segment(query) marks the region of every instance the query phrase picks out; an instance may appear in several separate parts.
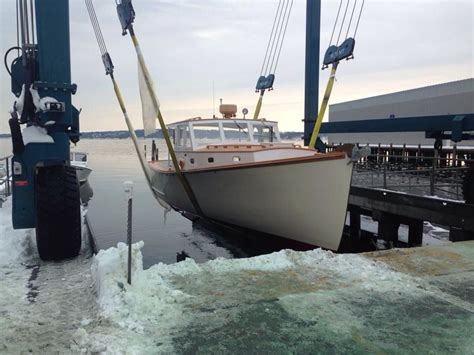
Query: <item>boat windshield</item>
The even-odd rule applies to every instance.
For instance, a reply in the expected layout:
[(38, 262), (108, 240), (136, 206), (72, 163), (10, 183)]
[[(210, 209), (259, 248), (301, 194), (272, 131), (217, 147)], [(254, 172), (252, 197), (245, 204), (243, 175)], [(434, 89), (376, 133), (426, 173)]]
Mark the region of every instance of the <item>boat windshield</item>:
[(259, 125), (254, 125), (252, 130), (253, 140), (260, 143), (276, 142), (277, 138), (275, 130), (273, 126)]

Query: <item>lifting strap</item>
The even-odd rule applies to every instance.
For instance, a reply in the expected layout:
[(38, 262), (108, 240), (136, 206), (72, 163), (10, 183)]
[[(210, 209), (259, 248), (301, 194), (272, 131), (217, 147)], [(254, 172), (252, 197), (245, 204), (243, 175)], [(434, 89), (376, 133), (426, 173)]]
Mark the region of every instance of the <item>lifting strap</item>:
[(333, 63), (329, 79), (326, 88), (319, 112), (313, 130), (309, 144), (308, 148), (314, 148), (315, 146), (323, 118), (325, 114), (330, 97), (334, 83), (337, 69), (339, 62)]
[(186, 177), (182, 172), (169, 136), (168, 131), (161, 113), (155, 91), (152, 84), (151, 77), (148, 70), (137, 38), (134, 32), (133, 25), (129, 24), (128, 31), (132, 40), (140, 67), (144, 75), (145, 82), (149, 92), (152, 104), (157, 116), (170, 156), (172, 160), (176, 175), (182, 185), (196, 212), (199, 216), (204, 217), (203, 212), (193, 191)]

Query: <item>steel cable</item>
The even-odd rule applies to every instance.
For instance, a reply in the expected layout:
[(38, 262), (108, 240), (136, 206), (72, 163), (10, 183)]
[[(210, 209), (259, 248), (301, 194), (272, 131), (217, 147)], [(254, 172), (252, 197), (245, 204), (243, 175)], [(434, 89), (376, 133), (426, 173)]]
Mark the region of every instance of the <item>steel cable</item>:
[(281, 52), (281, 51), (286, 33), (287, 28), (294, 1), (292, 0), (291, 0), (291, 4), (289, 9), (287, 18), (286, 19), (285, 27), (283, 33), (282, 39), (280, 43), (280, 48), (279, 46), (278, 54), (276, 59), (275, 66), (273, 70), (273, 73), (275, 73), (277, 68)]
[(270, 43), (273, 37), (273, 35), (277, 18), (278, 14), (280, 10), (281, 2), (283, 0), (279, 0), (278, 9), (277, 7), (277, 12), (276, 12), (272, 28), (269, 40), (267, 46), (265, 55), (260, 74), (260, 76), (262, 76), (265, 65), (267, 59), (268, 51), (270, 47)]
[(275, 49), (270, 67), (270, 72), (272, 72), (273, 65), (276, 58), (278, 48), (280, 44), (280, 40), (282, 33), (282, 32), (284, 25), (285, 20), (287, 16), (288, 6), (290, 4), (290, 0), (288, 0), (286, 3), (284, 14), (282, 18), (281, 26), (280, 26), (277, 40), (276, 44)]
[(330, 41), (328, 47), (330, 47), (332, 43), (333, 38), (335, 31), (337, 23), (340, 13), (340, 12), (342, 5), (343, 0), (341, 0), (340, 3), (336, 18), (333, 28), (333, 29)]
[(360, 20), (364, 6), (365, 0), (362, 1), (361, 9), (359, 13), (359, 15), (358, 19), (354, 33), (354, 34), (353, 38), (355, 39), (357, 32)]
[(340, 29), (338, 37), (336, 44), (337, 45), (339, 44), (340, 36), (342, 32), (343, 27), (345, 22), (345, 17), (346, 19), (347, 12), (349, 5), (350, 0), (348, 0), (347, 3), (344, 14)]
[(347, 29), (346, 36), (346, 40), (348, 37), (349, 31), (351, 26), (354, 13), (356, 8), (357, 2), (357, 0), (355, 0), (351, 15)]
[[(267, 70), (269, 69), (270, 59), (272, 56), (273, 50), (275, 43), (276, 37), (276, 33), (280, 27), (281, 20), (283, 12), (283, 7), (282, 5), (278, 19), (277, 26), (274, 37), (273, 38), (271, 46), (270, 51), (269, 57), (266, 65), (264, 73), (265, 75), (270, 72)], [(282, 2), (285, 3), (285, 0)]]
[(91, 0), (85, 0), (85, 2), (89, 15), (95, 35), (101, 54), (103, 56), (106, 52), (107, 54), (107, 49), (102, 34), (95, 12), (94, 7)]

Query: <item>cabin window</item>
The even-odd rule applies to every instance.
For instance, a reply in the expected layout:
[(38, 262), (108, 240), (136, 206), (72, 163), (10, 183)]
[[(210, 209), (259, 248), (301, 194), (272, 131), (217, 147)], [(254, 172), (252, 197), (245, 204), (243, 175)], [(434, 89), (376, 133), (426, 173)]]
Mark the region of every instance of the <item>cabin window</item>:
[(175, 130), (175, 134), (176, 138), (175, 137), (176, 147), (179, 148), (189, 148), (191, 147), (191, 143), (189, 131), (189, 127), (186, 123), (186, 125), (182, 125), (178, 126)]
[(240, 156), (233, 156), (233, 159), (232, 157), (233, 162), (239, 162), (241, 160)]
[(213, 157), (209, 157), (208, 159), (208, 163), (214, 163), (214, 158)]
[(192, 164), (196, 163), (195, 162), (194, 158), (190, 158), (190, 163)]
[(269, 143), (277, 141), (275, 130), (276, 129), (272, 126), (258, 125), (254, 125), (252, 131), (253, 137), (256, 142), (263, 143)]
[(195, 146), (204, 146), (208, 145), (221, 144), (220, 128), (218, 123), (208, 123), (204, 124), (193, 124), (193, 130), (194, 134)]
[(230, 121), (232, 122), (227, 122), (223, 123), (224, 135), (226, 142), (249, 142), (250, 140), (248, 124), (244, 122)]

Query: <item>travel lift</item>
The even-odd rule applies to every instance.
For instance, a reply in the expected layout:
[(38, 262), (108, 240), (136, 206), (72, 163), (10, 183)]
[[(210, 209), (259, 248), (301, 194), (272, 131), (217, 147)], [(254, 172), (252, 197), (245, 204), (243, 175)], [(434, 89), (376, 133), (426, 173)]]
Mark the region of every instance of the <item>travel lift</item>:
[[(71, 104), (71, 95), (76, 93), (77, 86), (71, 83), (69, 25), (69, 0), (44, 0), (38, 1), (16, 0), (17, 44), (6, 52), (4, 59), (6, 68), (11, 77), (11, 90), (17, 99), (12, 107), (9, 123), (13, 148), (13, 165), (12, 188), (13, 199), (12, 220), (14, 229), (36, 228), (36, 238), (39, 255), (44, 260), (57, 260), (78, 256), (81, 246), (81, 213), (79, 184), (75, 170), (70, 164), (70, 143), (77, 143), (79, 139), (79, 111)], [(20, 125), (26, 126), (33, 139), (23, 137)], [(7, 63), (9, 54), (15, 50), (17, 55), (9, 67)]]

